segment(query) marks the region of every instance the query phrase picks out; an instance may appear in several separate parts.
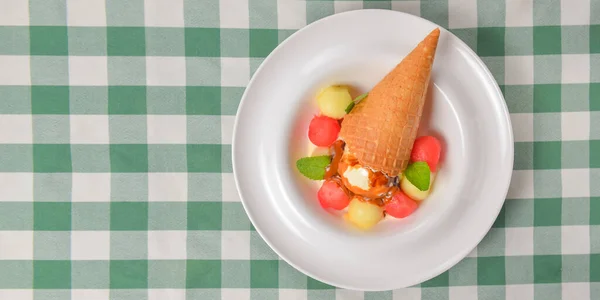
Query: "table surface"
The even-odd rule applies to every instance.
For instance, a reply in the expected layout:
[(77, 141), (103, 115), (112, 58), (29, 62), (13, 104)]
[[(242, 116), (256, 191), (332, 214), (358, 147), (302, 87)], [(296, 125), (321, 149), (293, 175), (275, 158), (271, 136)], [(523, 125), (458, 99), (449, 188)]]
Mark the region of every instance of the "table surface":
[[(120, 299), (124, 300), (157, 299), (463, 299), (600, 299), (600, 24), (600, 0), (502, 0), (368, 1), (227, 0), (138, 0), (132, 1), (0, 0), (0, 299)], [(272, 49), (296, 30), (327, 15), (360, 8), (382, 8), (408, 12), (438, 23), (460, 37), (482, 57), (501, 87), (511, 114), (516, 142), (513, 179), (504, 208), (491, 230), (475, 251), (450, 270), (418, 286), (400, 290), (367, 293), (337, 289), (303, 275), (278, 258), (251, 226), (235, 190), (231, 162), (231, 135), (237, 107), (249, 78)]]

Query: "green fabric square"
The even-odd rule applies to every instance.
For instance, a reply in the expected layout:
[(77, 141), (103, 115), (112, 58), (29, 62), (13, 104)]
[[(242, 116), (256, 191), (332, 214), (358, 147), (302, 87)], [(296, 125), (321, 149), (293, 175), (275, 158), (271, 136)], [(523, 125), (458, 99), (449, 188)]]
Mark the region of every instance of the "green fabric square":
[(186, 114), (186, 91), (185, 87), (171, 87), (151, 86), (146, 87), (147, 99), (147, 110), (148, 114), (167, 115), (177, 115)]
[(534, 102), (533, 100), (534, 98), (533, 86), (527, 85), (506, 85), (504, 93), (505, 99), (510, 112), (513, 113), (529, 113), (533, 112)]
[[(594, 101), (594, 99), (600, 99), (600, 83), (590, 83), (589, 86), (589, 100), (590, 98), (589, 105), (589, 110), (592, 111), (600, 111), (600, 101)], [(599, 66), (600, 68), (600, 63)]]
[(563, 226), (570, 225), (590, 225), (590, 215), (592, 211), (590, 198), (562, 198), (562, 218), (561, 222)]
[(536, 55), (557, 54), (561, 54), (561, 26), (536, 26), (533, 28), (534, 48), (534, 54)]
[(477, 289), (477, 299), (482, 300), (486, 300), (505, 299), (506, 297), (506, 288), (503, 286), (478, 286)]
[(449, 270), (448, 269), (449, 286), (460, 286), (477, 285), (477, 258), (466, 257)]
[(600, 168), (600, 156), (598, 155), (600, 152), (600, 140), (590, 140), (589, 143), (590, 147), (589, 151), (590, 155), (590, 168)]
[(533, 121), (534, 141), (561, 141), (561, 114), (547, 113), (545, 114), (533, 114)]
[(236, 115), (241, 98), (245, 88), (239, 87), (221, 87), (221, 105), (220, 114), (225, 115)]
[(70, 55), (91, 56), (103, 56), (107, 55), (107, 31), (105, 27), (68, 27), (68, 47)]
[(195, 144), (217, 144), (221, 143), (221, 116), (211, 115), (191, 115), (187, 117), (187, 142)]
[(127, 260), (144, 259), (148, 257), (148, 233), (144, 231), (114, 231), (110, 233), (110, 260)]
[(131, 0), (127, 1), (115, 0), (106, 0), (106, 10), (107, 26), (144, 26), (144, 0)]
[(486, 235), (482, 241), (478, 244), (477, 248), (477, 252), (478, 256), (500, 256), (504, 254), (505, 244), (505, 230), (502, 228), (492, 228)]
[(187, 230), (221, 230), (222, 224), (222, 209), (221, 202), (189, 202), (187, 209)]
[(31, 289), (33, 285), (33, 261), (17, 260), (0, 260), (0, 269), (3, 272), (0, 272), (0, 288), (5, 289)]
[(589, 209), (590, 216), (590, 220), (589, 224), (592, 225), (600, 225), (600, 214), (596, 213), (596, 212), (600, 211), (600, 197), (591, 197), (590, 200), (590, 211)]
[(478, 285), (503, 285), (506, 283), (505, 278), (505, 257), (477, 257), (477, 269)]
[(314, 279), (312, 277), (306, 276), (306, 285), (308, 290), (322, 290), (335, 289), (335, 287), (322, 282)]
[(538, 25), (561, 25), (561, 7), (560, 0), (546, 0), (544, 1), (533, 1), (533, 24), (537, 26)]
[(110, 260), (110, 289), (123, 289), (146, 288), (148, 287), (148, 260)]
[[(79, 145), (71, 145), (73, 172), (110, 172), (110, 162), (109, 145), (93, 145), (89, 144)], [(88, 159), (91, 157), (95, 159)]]
[(562, 275), (561, 282), (589, 282), (590, 276), (590, 255), (562, 255)]
[(148, 156), (149, 172), (187, 172), (186, 149), (186, 145), (166, 144), (148, 144)]
[(112, 57), (109, 56), (107, 60), (108, 66), (108, 84), (111, 86), (134, 85), (146, 85), (146, 61), (145, 57), (128, 57), (124, 56)]
[(232, 150), (231, 145), (224, 144), (221, 148), (221, 171), (224, 173), (233, 173), (232, 160)]
[(22, 26), (0, 26), (0, 40), (4, 42), (0, 46), (0, 55), (28, 55), (30, 51), (30, 42), (29, 31), (28, 27)]
[[(537, 255), (546, 255), (561, 254), (561, 228), (553, 226), (547, 226), (539, 227), (537, 222), (535, 227), (534, 228), (534, 253)], [(560, 220), (562, 213), (560, 210), (561, 215), (557, 218)], [(552, 216), (550, 218), (554, 217), (554, 212), (552, 212)], [(549, 206), (545, 208), (555, 208)], [(550, 220), (545, 220), (548, 222), (553, 222)], [(539, 216), (539, 213), (534, 216)], [(537, 221), (540, 219), (535, 219)]]
[(535, 84), (533, 91), (533, 112), (560, 112), (562, 103), (561, 94), (561, 85), (557, 84)]
[(561, 156), (562, 168), (585, 168), (589, 167), (589, 161), (590, 157), (589, 152), (590, 149), (588, 141), (564, 141), (561, 143), (562, 147), (561, 151), (562, 155)]
[(204, 1), (184, 0), (184, 21), (185, 27), (219, 27), (220, 24), (219, 19), (219, 1)]
[(503, 56), (505, 47), (505, 31), (504, 27), (484, 27), (478, 28), (477, 35), (477, 51), (478, 55), (483, 56)]
[(533, 29), (530, 27), (505, 27), (505, 40), (504, 47), (505, 55), (532, 55), (534, 46), (533, 43)]
[(506, 10), (504, 2), (500, 1), (490, 0), (479, 0), (477, 4), (477, 24), (480, 30), (482, 27), (499, 26), (505, 26), (505, 20)]
[[(187, 232), (187, 241), (186, 245), (187, 257), (189, 259), (220, 259), (222, 251), (221, 243), (222, 237), (221, 232), (216, 230), (193, 230)], [(201, 220), (198, 222), (205, 222)]]
[(71, 291), (66, 289), (53, 289), (55, 290), (48, 289), (44, 289), (42, 290), (34, 290), (33, 293), (33, 299), (38, 300), (53, 300), (70, 299), (71, 293)]
[(29, 17), (31, 25), (67, 25), (67, 17), (66, 15), (67, 9), (65, 0), (29, 0)]
[[(534, 58), (534, 84), (554, 84), (561, 83), (562, 79), (562, 63), (560, 55), (535, 55)], [(559, 93), (557, 96), (561, 94)]]
[[(187, 86), (221, 86), (221, 58), (205, 57), (186, 57), (186, 80)], [(198, 72), (195, 70), (203, 70), (203, 72)]]
[(514, 142), (514, 163), (513, 170), (528, 170), (533, 169), (533, 142)]
[(278, 288), (278, 260), (250, 260), (250, 283), (252, 288)]
[(221, 260), (187, 260), (186, 269), (186, 288), (221, 288)]
[(71, 262), (72, 282), (72, 289), (108, 289), (110, 280), (109, 272), (110, 266), (108, 261), (88, 261), (74, 260)]
[(499, 85), (503, 85), (505, 80), (505, 58), (503, 57), (481, 57), (482, 60), (490, 71), (494, 77), (494, 78)]
[(186, 87), (186, 108), (187, 114), (216, 115), (220, 115), (221, 111), (221, 87), (199, 87)]
[(561, 142), (557, 141), (550, 141), (548, 142), (534, 142), (533, 148), (534, 154), (534, 161), (533, 161), (535, 169), (561, 169)]
[(217, 202), (221, 201), (222, 197), (222, 178), (221, 174), (217, 173), (188, 173), (188, 195), (189, 201), (194, 202)]
[(110, 226), (111, 230), (148, 230), (148, 202), (141, 203), (135, 202), (111, 202), (110, 207)]
[[(448, 28), (449, 21), (448, 18), (448, 5), (441, 5), (435, 1), (422, 1), (420, 8), (420, 17), (431, 21), (445, 28)], [(478, 4), (478, 8), (482, 7)], [(479, 11), (478, 14), (482, 14)], [(423, 300), (427, 300), (424, 297)]]
[(262, 64), (264, 62), (265, 58), (255, 58), (251, 57), (250, 59), (249, 57), (250, 67), (250, 76), (253, 76), (258, 69)]
[(108, 108), (109, 114), (146, 114), (147, 109), (146, 106), (146, 87), (130, 86), (110, 86), (108, 90)]
[(185, 28), (185, 55), (188, 56), (211, 57), (218, 57), (221, 55), (220, 48), (220, 28)]
[(145, 144), (147, 141), (147, 117), (144, 115), (109, 115), (109, 134), (111, 143), (120, 144), (118, 143), (129, 144), (133, 143), (140, 144)]
[(593, 282), (600, 282), (600, 254), (591, 254), (590, 257), (590, 281)]
[(534, 201), (534, 226), (561, 226), (562, 207), (561, 198), (536, 199)]
[(30, 56), (30, 76), (32, 85), (48, 85), (63, 86), (69, 84), (69, 79), (68, 56)]
[(0, 86), (0, 95), (2, 95), (2, 101), (0, 101), (0, 111), (9, 114), (28, 114), (32, 112), (32, 98), (31, 100), (32, 87), (28, 86)]
[(108, 88), (104, 86), (71, 86), (69, 89), (69, 94), (70, 114), (108, 114)]
[(33, 143), (69, 143), (70, 139), (70, 133), (69, 116), (63, 115), (33, 115)]
[(552, 198), (561, 197), (562, 193), (562, 187), (561, 170), (536, 170), (534, 173), (534, 198)]
[(561, 95), (562, 103), (561, 112), (570, 112), (587, 111), (589, 110), (591, 101), (589, 101), (590, 97), (590, 85), (586, 83), (587, 84), (563, 84), (561, 87)]
[(150, 202), (148, 209), (148, 230), (185, 230), (187, 227), (187, 203), (171, 202)]
[(307, 1), (306, 6), (306, 19), (307, 25), (322, 18), (331, 15), (335, 13), (334, 3), (331, 1)]
[(31, 114), (69, 114), (69, 87), (65, 86), (31, 86)]
[(35, 260), (33, 266), (33, 289), (69, 289), (71, 286), (71, 261), (52, 260)]
[(234, 29), (224, 28), (220, 30), (220, 42), (221, 56), (228, 57), (249, 57), (249, 48), (250, 42), (249, 31), (246, 29)]
[(503, 205), (497, 217), (492, 226), (492, 228), (504, 228), (506, 227), (505, 214), (506, 213), (505, 206)]
[(250, 231), (250, 258), (253, 260), (274, 260), (279, 259), (277, 255), (266, 243), (256, 231)]
[(534, 298), (532, 299), (554, 300), (562, 300), (561, 298), (562, 294), (561, 285), (559, 284), (536, 284), (534, 287)]
[[(251, 274), (250, 268), (250, 261), (246, 260), (223, 260), (221, 264), (222, 272), (222, 288), (251, 288), (250, 282), (251, 282), (250, 278)], [(281, 282), (279, 282), (279, 287), (282, 288)]]
[(45, 231), (67, 231), (71, 229), (71, 203), (42, 202), (34, 202), (34, 230)]
[(223, 215), (222, 226), (223, 230), (250, 230), (250, 225), (251, 223), (241, 203), (235, 202), (222, 202), (222, 217)]
[(153, 289), (160, 288), (169, 288), (171, 289), (176, 288), (181, 289), (185, 288), (186, 276), (186, 260), (148, 260), (148, 287)]
[(34, 250), (33, 258), (36, 260), (70, 260), (71, 250), (70, 232), (66, 231), (35, 231), (33, 240)]
[(589, 26), (562, 26), (561, 29), (562, 34), (561, 41), (561, 46), (562, 54), (585, 54), (589, 53), (590, 49), (590, 45), (591, 41), (589, 37)]
[(249, 24), (251, 28), (277, 28), (278, 23), (277, 10), (277, 0), (248, 0), (249, 11), (254, 12), (258, 12), (250, 14)]
[(249, 53), (250, 57), (264, 57), (268, 56), (271, 52), (278, 44), (278, 35), (277, 30), (271, 29), (250, 29), (249, 39), (250, 43)]
[(561, 281), (562, 258), (561, 255), (534, 255), (534, 283), (538, 284), (541, 283), (560, 283)]
[[(367, 0), (365, 0), (363, 4), (363, 8), (366, 9), (391, 9), (391, 1), (368, 0)], [(366, 292), (365, 295), (365, 300), (371, 300), (380, 299), (378, 298), (368, 298), (372, 296), (366, 296), (372, 293), (370, 292)], [(371, 294), (386, 294), (382, 292), (380, 293), (374, 292)], [(391, 293), (390, 295), (390, 300), (391, 298)], [(381, 298), (381, 300), (385, 299)]]
[(279, 290), (275, 288), (268, 289), (266, 288), (262, 288), (260, 289), (251, 289), (250, 292), (250, 299), (271, 300), (278, 300), (279, 298)]
[(111, 172), (148, 172), (148, 150), (146, 144), (110, 144), (110, 152)]
[[(0, 223), (0, 230), (33, 230), (34, 225), (33, 202), (6, 202), (2, 201), (4, 202), (0, 202), (0, 219), (2, 220)], [(0, 274), (0, 289), (1, 287), (1, 276)]]
[(107, 27), (107, 53), (111, 56), (143, 56), (146, 54), (145, 35), (145, 28), (141, 27)]
[(110, 230), (110, 203), (80, 203), (74, 202), (72, 205), (72, 230)]
[(33, 148), (34, 168), (34, 172), (71, 172), (72, 169), (71, 164), (70, 144), (34, 144)]
[(528, 199), (519, 199), (517, 200), (507, 200), (504, 205), (505, 211), (505, 219), (506, 227), (525, 227), (533, 225), (534, 205), (534, 200)]
[(533, 266), (533, 256), (507, 256), (505, 258), (506, 280), (506, 284), (528, 284), (533, 283), (533, 275), (534, 271)]
[(34, 201), (39, 202), (67, 202), (71, 201), (72, 181), (72, 177), (70, 173), (34, 173), (33, 189)]
[(278, 43), (281, 43), (291, 36), (291, 35), (297, 31), (298, 30), (292, 29), (278, 29)]
[(33, 146), (30, 144), (0, 144), (0, 172), (33, 172)]
[(31, 55), (62, 55), (66, 56), (68, 52), (67, 27), (61, 26), (29, 26), (30, 34), (30, 51)]
[(283, 260), (279, 260), (278, 279), (278, 284), (280, 288), (303, 289), (307, 289), (307, 276), (300, 272)]
[(447, 287), (449, 284), (449, 271), (447, 271), (433, 278), (421, 283), (421, 287), (425, 288), (440, 287)]
[(477, 33), (478, 29), (476, 28), (451, 28), (450, 31), (470, 47), (473, 51), (477, 52)]
[(185, 52), (184, 31), (180, 28), (170, 28), (148, 27), (145, 32), (146, 38), (146, 47), (147, 55), (152, 56), (184, 56)]
[[(589, 49), (590, 53), (600, 53), (600, 39), (595, 38), (595, 39), (590, 38), (589, 41), (590, 45)], [(589, 36), (591, 37), (595, 37), (600, 36), (600, 24), (589, 25)]]
[(137, 289), (111, 289), (109, 295), (109, 299), (112, 300), (148, 300), (148, 291), (147, 291), (143, 289), (139, 289), (135, 288)]
[(188, 172), (221, 172), (221, 145), (207, 144), (187, 144), (187, 158)]

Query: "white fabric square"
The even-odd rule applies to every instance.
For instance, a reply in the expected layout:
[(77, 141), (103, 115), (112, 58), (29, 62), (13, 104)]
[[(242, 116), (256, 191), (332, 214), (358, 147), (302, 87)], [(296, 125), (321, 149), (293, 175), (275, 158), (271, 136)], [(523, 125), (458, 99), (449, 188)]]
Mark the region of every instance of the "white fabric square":
[(561, 16), (561, 25), (590, 25), (590, 0), (561, 0), (560, 10)]
[(67, 5), (67, 21), (69, 26), (100, 26), (98, 27), (106, 26), (106, 5), (105, 0), (68, 0)]
[(221, 290), (221, 300), (228, 300), (232, 299), (239, 300), (250, 300), (251, 296), (250, 289), (245, 289), (237, 288), (233, 289), (225, 288)]
[(411, 14), (416, 16), (420, 16), (420, 1), (395, 1), (391, 3), (391, 9), (395, 11), (399, 11)]
[(508, 193), (506, 198), (513, 199), (530, 199), (534, 197), (534, 174), (532, 170), (513, 170), (512, 177)]
[[(534, 232), (533, 227), (525, 227), (521, 228), (505, 228), (505, 253), (507, 256), (518, 255), (533, 255), (534, 251)], [(510, 200), (513, 201), (520, 201), (518, 200)]]
[(179, 231), (148, 231), (148, 259), (186, 259), (187, 232), (183, 230)]
[(250, 231), (221, 231), (221, 259), (250, 259)]
[(421, 289), (419, 288), (411, 288), (413, 287), (409, 288), (397, 289), (393, 290), (393, 300), (421, 300)]
[(0, 144), (12, 144), (16, 143), (21, 144), (28, 144), (32, 143), (32, 116), (27, 114), (28, 115), (0, 115)]
[(448, 5), (449, 7), (448, 16), (449, 28), (472, 28), (477, 27), (477, 0), (449, 0)]
[(222, 144), (232, 144), (233, 128), (235, 120), (235, 116), (227, 116), (223, 115), (222, 117), (221, 115), (221, 134)]
[(243, 58), (221, 57), (221, 86), (231, 86), (244, 87), (248, 84), (250, 75), (250, 63), (248, 58)]
[(534, 83), (534, 60), (533, 56), (505, 56), (505, 85), (525, 85)]
[(505, 1), (506, 5), (506, 18), (505, 23), (507, 27), (533, 26), (533, 0), (521, 0), (517, 1), (509, 0), (510, 1)]
[(590, 231), (589, 226), (561, 226), (561, 254), (590, 254)]
[(308, 296), (307, 294), (307, 290), (301, 289), (279, 289), (279, 300), (306, 300)]
[[(14, 26), (21, 25), (29, 25), (29, 1), (17, 0), (0, 0), (0, 25)], [(0, 63), (2, 66), (4, 65)]]
[(278, 29), (300, 29), (306, 25), (306, 3), (301, 1), (277, 0), (277, 7)]
[(188, 185), (188, 177), (186, 173), (148, 173), (149, 196), (148, 200), (151, 202), (183, 202), (187, 201)]
[(590, 80), (590, 54), (564, 54), (561, 56), (562, 66), (562, 83), (588, 83)]
[(107, 115), (70, 115), (70, 140), (72, 144), (109, 144), (109, 120)]
[(561, 132), (563, 141), (572, 140), (590, 140), (590, 112), (561, 112)]
[(33, 202), (33, 173), (0, 173), (0, 191), (2, 191), (0, 194), (0, 202), (4, 201), (11, 202)]
[(362, 1), (334, 1), (334, 12), (336, 13), (347, 12), (345, 11), (359, 10), (363, 8), (363, 6)]
[(148, 289), (148, 300), (185, 300), (186, 298), (186, 290), (184, 289)]
[[(29, 56), (5, 55), (0, 55), (0, 77), (0, 82), (4, 85), (31, 85), (30, 70), (30, 61)], [(0, 23), (3, 19), (2, 11), (0, 8)], [(26, 6), (28, 2), (23, 1)]]
[(150, 86), (186, 86), (186, 66), (185, 57), (156, 57), (148, 56), (146, 59), (146, 74), (147, 84)]
[(533, 113), (511, 113), (510, 116), (514, 134), (514, 138), (515, 142), (531, 142), (534, 140), (533, 119)]
[(71, 260), (108, 260), (110, 257), (110, 231), (71, 231)]
[(534, 295), (534, 289), (532, 284), (521, 284), (517, 285), (506, 285), (505, 288), (505, 294), (506, 300), (514, 300), (533, 299)]
[(477, 286), (450, 286), (449, 289), (449, 300), (477, 300), (478, 298)]
[(562, 187), (562, 197), (590, 197), (590, 173), (589, 169), (561, 169)]
[(105, 86), (108, 84), (107, 65), (107, 56), (69, 56), (69, 81), (70, 85), (93, 86)]
[(187, 137), (186, 115), (147, 115), (147, 141), (151, 144), (182, 144), (186, 143)]
[(71, 291), (71, 298), (74, 300), (109, 300), (109, 290), (107, 289), (74, 289), (72, 290)]
[(223, 173), (221, 174), (222, 180), (222, 201), (225, 202), (241, 202), (235, 183), (235, 180), (232, 173)]
[(0, 299), (21, 300), (33, 300), (33, 289), (0, 289)]
[(33, 260), (33, 231), (0, 231), (0, 260)]
[(72, 173), (72, 202), (110, 202), (111, 178), (111, 173)]
[(579, 300), (592, 299), (590, 296), (590, 283), (586, 282), (563, 282), (561, 288), (562, 292), (562, 296), (561, 300)]
[(145, 7), (144, 16), (146, 26), (165, 27), (184, 27), (184, 7), (183, 0), (145, 0), (144, 7)]
[(220, 0), (220, 5), (219, 9), (220, 13), (220, 28), (249, 28), (249, 12), (248, 1), (230, 0)]

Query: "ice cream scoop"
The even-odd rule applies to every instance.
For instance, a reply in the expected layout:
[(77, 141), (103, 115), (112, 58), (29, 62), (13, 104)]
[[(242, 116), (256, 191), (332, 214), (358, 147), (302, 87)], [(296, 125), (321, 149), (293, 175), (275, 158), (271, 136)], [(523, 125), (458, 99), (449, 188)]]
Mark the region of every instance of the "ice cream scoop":
[(374, 171), (367, 167), (361, 165), (353, 155), (345, 151), (338, 165), (338, 173), (345, 187), (353, 193), (365, 197), (374, 199), (383, 197), (389, 190), (393, 184), (393, 179), (380, 172)]

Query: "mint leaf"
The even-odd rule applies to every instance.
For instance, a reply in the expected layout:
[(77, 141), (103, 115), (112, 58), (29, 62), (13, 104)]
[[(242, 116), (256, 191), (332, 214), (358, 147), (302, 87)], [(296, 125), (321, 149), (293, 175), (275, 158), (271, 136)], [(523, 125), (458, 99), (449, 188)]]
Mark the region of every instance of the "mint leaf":
[(331, 162), (331, 157), (327, 155), (321, 156), (305, 157), (300, 159), (296, 161), (296, 166), (300, 173), (306, 177), (313, 180), (323, 180), (326, 172), (326, 168)]
[(404, 176), (414, 185), (421, 191), (425, 191), (429, 189), (430, 183), (430, 169), (427, 163), (422, 161), (418, 161), (413, 163), (409, 165), (404, 172)]
[(353, 108), (355, 105), (354, 101), (353, 103), (352, 101), (347, 107), (345, 110), (346, 114), (350, 113), (350, 112)]
[(365, 98), (367, 97), (368, 93), (365, 93), (358, 96), (349, 104), (345, 110), (346, 113), (348, 114), (353, 109), (355, 105)]

